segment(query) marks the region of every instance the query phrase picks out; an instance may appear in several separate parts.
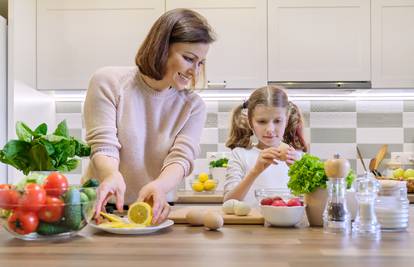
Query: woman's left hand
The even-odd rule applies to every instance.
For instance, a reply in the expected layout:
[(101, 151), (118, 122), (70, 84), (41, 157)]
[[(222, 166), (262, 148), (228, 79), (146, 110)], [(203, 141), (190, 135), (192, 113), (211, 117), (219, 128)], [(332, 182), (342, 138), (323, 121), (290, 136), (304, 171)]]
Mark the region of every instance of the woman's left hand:
[(286, 152), (286, 161), (285, 161), (288, 166), (292, 165), (296, 160), (300, 159), (300, 153), (293, 148), (294, 147), (289, 147)]
[(147, 184), (140, 190), (137, 202), (138, 201), (143, 201), (148, 203), (152, 205), (153, 215), (152, 224), (158, 224), (164, 222), (167, 218), (169, 214), (170, 210), (170, 206), (166, 200), (166, 195), (157, 185), (155, 181), (154, 181)]

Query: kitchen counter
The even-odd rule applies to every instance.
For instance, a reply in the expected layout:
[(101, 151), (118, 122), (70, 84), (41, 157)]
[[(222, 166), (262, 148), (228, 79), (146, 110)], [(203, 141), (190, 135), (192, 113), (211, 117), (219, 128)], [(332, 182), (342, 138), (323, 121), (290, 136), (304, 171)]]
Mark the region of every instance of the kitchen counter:
[(0, 230), (0, 266), (4, 267), (35, 266), (49, 267), (81, 266), (98, 267), (129, 266), (133, 267), (140, 266), (250, 266), (304, 266), (308, 267), (357, 266), (410, 266), (414, 260), (414, 206), (411, 206), (411, 226), (407, 232), (397, 233), (382, 233), (381, 241), (376, 241), (332, 234), (324, 234), (321, 228), (281, 228), (265, 227), (257, 225), (226, 225), (219, 231), (207, 231), (200, 227), (192, 227), (185, 225), (176, 225), (154, 234), (142, 236), (128, 236), (114, 235), (98, 231), (88, 227), (83, 230), (79, 236), (65, 241), (45, 242), (28, 242), (12, 238), (4, 230)]

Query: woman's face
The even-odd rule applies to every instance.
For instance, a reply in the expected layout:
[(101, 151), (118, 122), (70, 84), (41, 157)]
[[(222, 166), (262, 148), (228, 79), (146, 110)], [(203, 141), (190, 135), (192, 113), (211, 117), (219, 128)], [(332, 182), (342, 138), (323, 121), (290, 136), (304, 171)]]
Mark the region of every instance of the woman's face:
[(199, 43), (175, 43), (170, 46), (166, 69), (166, 74), (163, 79), (164, 80), (169, 83), (170, 86), (179, 90), (186, 88), (188, 88), (188, 84), (194, 79), (197, 82), (200, 71), (205, 63), (205, 59), (209, 48), (209, 44)]
[(287, 112), (286, 108), (272, 107), (262, 105), (258, 105), (254, 108), (251, 123), (252, 123), (251, 127), (259, 142), (258, 147), (262, 149), (270, 147), (277, 147), (283, 139), (283, 137), (287, 121)]

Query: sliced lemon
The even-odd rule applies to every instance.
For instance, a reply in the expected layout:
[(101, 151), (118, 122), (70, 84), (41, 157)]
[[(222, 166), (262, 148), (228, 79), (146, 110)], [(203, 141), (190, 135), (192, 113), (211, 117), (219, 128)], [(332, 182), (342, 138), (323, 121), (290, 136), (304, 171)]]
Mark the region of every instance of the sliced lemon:
[(109, 214), (104, 212), (100, 212), (100, 216), (101, 215), (107, 219), (111, 222), (117, 222), (124, 223), (124, 220), (120, 217), (116, 215), (112, 214)]
[(209, 175), (206, 173), (200, 173), (198, 176), (198, 180), (202, 183), (203, 183), (207, 180), (209, 179)]
[(149, 226), (151, 223), (153, 215), (152, 214), (152, 208), (148, 203), (144, 202), (136, 202), (131, 205), (130, 206), (128, 210), (128, 219), (130, 223), (141, 224), (146, 225), (144, 226)]
[(122, 222), (109, 222), (105, 223), (99, 224), (100, 227), (111, 228), (142, 228), (146, 226), (142, 224), (127, 223), (123, 222)]

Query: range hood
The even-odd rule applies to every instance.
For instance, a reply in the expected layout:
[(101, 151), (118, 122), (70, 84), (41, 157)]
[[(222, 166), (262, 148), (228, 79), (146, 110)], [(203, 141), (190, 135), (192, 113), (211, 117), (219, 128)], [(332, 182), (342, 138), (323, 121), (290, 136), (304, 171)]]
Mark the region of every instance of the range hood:
[(299, 81), (269, 81), (267, 85), (281, 85), (288, 89), (371, 89), (371, 81)]

